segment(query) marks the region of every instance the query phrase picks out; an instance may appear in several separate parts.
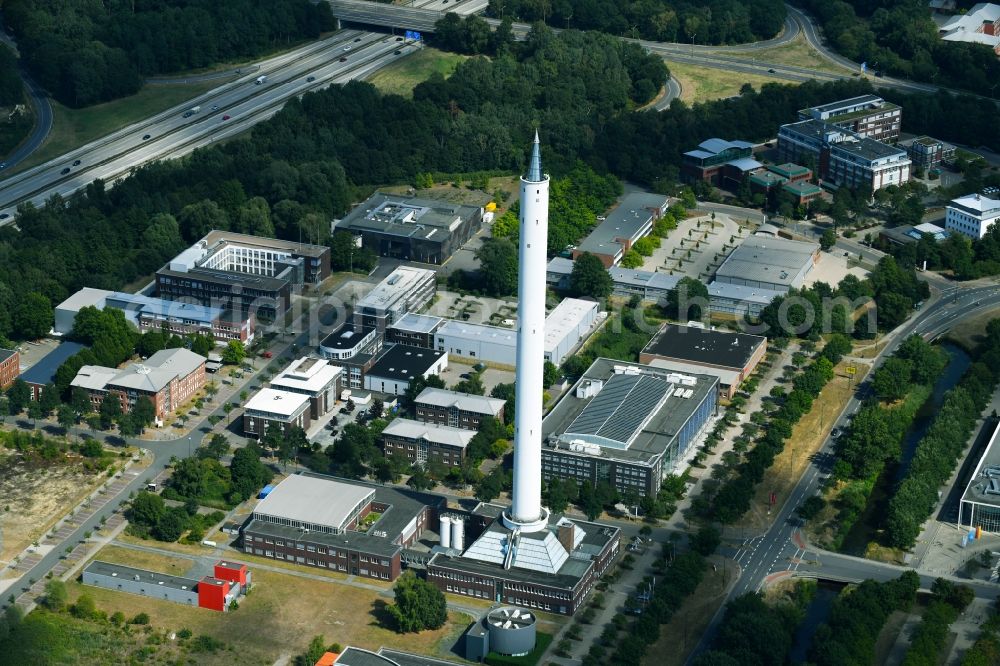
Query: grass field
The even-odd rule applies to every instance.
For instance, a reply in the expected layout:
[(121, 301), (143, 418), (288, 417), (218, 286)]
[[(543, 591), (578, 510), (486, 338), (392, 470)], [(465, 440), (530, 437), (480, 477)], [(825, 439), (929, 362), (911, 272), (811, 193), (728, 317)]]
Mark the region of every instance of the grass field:
[(436, 73), (440, 73), (446, 78), (452, 74), (459, 63), (465, 60), (468, 56), (444, 52), (433, 48), (426, 47), (400, 58), (395, 62), (379, 70), (370, 77), (369, 81), (381, 91), (411, 97), (414, 87)]
[[(141, 612), (148, 613), (153, 630), (173, 632), (186, 627), (196, 635), (205, 635), (237, 648), (240, 664), (271, 664), (282, 655), (294, 655), (304, 650), (313, 636), (322, 634), (327, 643), (339, 642), (377, 651), (380, 646), (444, 657), (472, 618), (456, 613), (449, 613), (449, 622), (440, 630), (409, 634), (399, 634), (382, 626), (388, 614), (384, 607), (391, 602), (391, 592), (380, 593), (365, 589), (257, 570), (253, 572), (254, 588), (236, 611), (225, 613), (184, 606), (171, 602), (83, 585), (75, 581), (67, 584), (71, 601), (85, 592), (95, 600), (97, 608), (111, 614), (119, 610), (129, 618)], [(235, 663), (233, 653), (224, 650), (217, 653), (199, 654), (196, 663), (207, 666)]]
[(771, 523), (768, 500), (771, 492), (776, 493), (776, 506), (782, 506), (816, 453), (822, 445), (834, 422), (853, 393), (853, 389), (865, 376), (869, 368), (867, 364), (857, 364), (857, 371), (853, 383), (845, 371), (849, 361), (844, 361), (835, 368), (835, 376), (823, 389), (813, 404), (811, 410), (795, 425), (783, 451), (776, 457), (773, 464), (765, 473), (763, 481), (757, 485), (755, 496), (750, 510), (737, 525), (753, 529), (763, 528)]
[(180, 104), (220, 85), (221, 81), (215, 80), (183, 85), (146, 85), (136, 95), (82, 109), (73, 109), (52, 101), (54, 118), (52, 130), (45, 142), (31, 157), (20, 164), (17, 170), (22, 170), (40, 164), (126, 126)]
[(99, 551), (95, 559), (177, 576), (183, 577), (193, 563), (192, 559), (179, 557), (175, 557), (109, 545)]
[(749, 83), (758, 89), (764, 83), (774, 82), (785, 83), (790, 82), (772, 77), (724, 70), (667, 61), (667, 65), (672, 76), (680, 82), (682, 89), (681, 100), (689, 104), (737, 96), (742, 85)]
[(839, 74), (848, 74), (849, 70), (833, 63), (825, 58), (810, 46), (800, 33), (791, 43), (770, 49), (757, 51), (753, 54), (762, 63), (769, 63), (785, 65), (790, 65)]
[(982, 342), (987, 324), (993, 319), (1000, 318), (1000, 309), (996, 309), (975, 316), (964, 318), (955, 325), (947, 335), (948, 340), (952, 341), (970, 352)]

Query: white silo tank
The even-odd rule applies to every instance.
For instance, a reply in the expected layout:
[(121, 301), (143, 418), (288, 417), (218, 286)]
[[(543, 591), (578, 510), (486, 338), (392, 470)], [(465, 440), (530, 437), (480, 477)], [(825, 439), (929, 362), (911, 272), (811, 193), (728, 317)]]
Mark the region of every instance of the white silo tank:
[(464, 549), (464, 520), (457, 517), (452, 517), (452, 542), (451, 547), (460, 551)]
[(452, 540), (452, 518), (446, 514), (440, 517), (440, 545), (444, 548), (450, 548)]

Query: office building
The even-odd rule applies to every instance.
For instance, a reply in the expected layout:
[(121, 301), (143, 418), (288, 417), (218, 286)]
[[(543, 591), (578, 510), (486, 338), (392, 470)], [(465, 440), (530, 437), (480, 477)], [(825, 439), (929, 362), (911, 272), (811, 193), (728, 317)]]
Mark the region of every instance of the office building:
[(439, 388), (427, 387), (414, 399), (415, 420), (478, 431), (484, 420), (490, 418), (503, 422), (505, 401), (501, 399), (458, 392)]
[(60, 343), (53, 349), (32, 365), (22, 371), (20, 377), (29, 387), (31, 391), (31, 398), (37, 400), (40, 396), (43, 388), (50, 383), (54, 383), (56, 371), (69, 358), (85, 348), (84, 345), (75, 342), (65, 341)]
[(753, 158), (753, 143), (739, 140), (731, 141), (715, 138), (703, 141), (696, 149), (684, 153), (681, 169), (682, 175), (688, 181), (700, 180), (722, 187), (738, 187), (748, 175), (763, 168), (763, 164)]
[(311, 245), (215, 230), (173, 259), (156, 273), (157, 294), (171, 301), (193, 300), (203, 305), (238, 312), (240, 316), (252, 315), (265, 319), (273, 319), (283, 314), (289, 306), (293, 288), (302, 285), (316, 285), (330, 275), (330, 248), (325, 246)]
[(746, 316), (757, 317), (776, 297), (784, 295), (788, 292), (754, 286), (714, 281), (707, 285), (709, 296), (709, 306), (712, 313), (730, 315), (737, 319)]
[(714, 281), (786, 293), (791, 289), (800, 289), (820, 257), (820, 247), (817, 243), (789, 240), (783, 238), (753, 235), (749, 237), (733, 250), (716, 271)]
[(363, 376), (373, 364), (382, 349), (383, 338), (375, 328), (356, 327), (352, 322), (347, 322), (339, 329), (325, 338), (320, 345), (319, 354), (324, 358), (334, 360), (342, 369), (341, 388), (352, 389), (363, 389)]
[(587, 253), (597, 256), (607, 268), (617, 265), (635, 242), (651, 233), (653, 225), (666, 211), (669, 205), (669, 197), (650, 193), (634, 192), (625, 195), (621, 200), (580, 244), (571, 254), (574, 260)]
[(229, 611), (231, 604), (246, 594), (252, 583), (252, 575), (245, 564), (219, 561), (214, 565), (214, 576), (206, 575), (199, 579), (190, 579), (98, 560), (94, 560), (85, 567), (81, 577), (84, 584), (148, 597), (223, 612)]
[(996, 55), (1000, 57), (1000, 5), (991, 3), (978, 3), (962, 15), (954, 16), (949, 20), (939, 27), (940, 38), (945, 41), (961, 42), (986, 45), (993, 50)]
[(377, 329), (382, 334), (387, 328), (408, 313), (417, 312), (430, 302), (436, 291), (436, 276), (433, 270), (400, 266), (353, 306), (354, 322), (356, 327)]
[(385, 342), (389, 344), (401, 344), (416, 347), (421, 347), (433, 349), (435, 345), (435, 332), (444, 322), (443, 318), (417, 314), (411, 312), (406, 314), (385, 329)]
[(55, 333), (64, 335), (71, 333), (77, 313), (84, 307), (91, 306), (101, 309), (108, 307), (122, 310), (128, 320), (142, 333), (154, 330), (182, 336), (201, 334), (212, 338), (219, 344), (224, 344), (231, 340), (238, 340), (245, 344), (252, 341), (255, 333), (255, 321), (252, 315), (242, 315), (234, 311), (177, 301), (173, 301), (142, 295), (88, 288), (83, 288), (55, 307)]
[(425, 466), (431, 462), (440, 464), (446, 467), (460, 467), (465, 457), (466, 447), (476, 435), (476, 431), (432, 423), (428, 423), (402, 418), (395, 418), (382, 430), (381, 437), (384, 452), (387, 457), (395, 455), (407, 459), (410, 463)]
[(279, 428), (283, 434), (290, 428), (295, 427), (308, 430), (312, 422), (310, 397), (305, 394), (270, 388), (262, 388), (249, 399), (244, 406), (243, 421), (243, 429), (245, 437), (261, 440), (270, 429)]
[(614, 267), (608, 270), (613, 282), (613, 295), (629, 298), (638, 295), (643, 302), (665, 305), (667, 301), (668, 293), (675, 289), (682, 276), (664, 273)]
[(445, 507), (445, 498), (401, 488), (369, 484), (310, 473), (298, 473), (285, 478), (255, 507), (250, 522), (243, 528), (243, 548), (246, 553), (340, 572), (349, 575), (393, 581), (401, 574), (403, 549), (411, 547), (428, 529), (433, 529), (438, 512)]
[(921, 136), (901, 141), (897, 144), (906, 150), (913, 164), (913, 167), (928, 171), (932, 169), (941, 167), (943, 164), (950, 163), (955, 159), (955, 146), (928, 136)]
[(693, 325), (682, 326), (666, 323), (640, 353), (640, 363), (665, 368), (679, 372), (711, 375), (719, 378), (719, 394), (726, 399), (732, 398), (738, 388), (753, 372), (766, 353), (767, 338), (760, 336), (710, 329)]
[(895, 142), (900, 133), (902, 108), (874, 95), (863, 95), (798, 111), (799, 119), (820, 121), (854, 132), (860, 136), (882, 142)]
[(552, 409), (543, 422), (542, 474), (545, 480), (570, 478), (593, 484), (608, 483), (623, 496), (656, 496), (665, 476), (675, 470), (675, 463), (683, 457), (716, 414), (719, 379), (706, 373), (681, 374), (667, 367), (659, 368), (601, 358), (596, 360), (567, 395)]
[(20, 357), (18, 351), (14, 350), (0, 349), (0, 391), (6, 390), (20, 375)]
[(321, 418), (333, 408), (339, 395), (343, 369), (322, 359), (311, 357), (302, 357), (295, 361), (270, 381), (271, 388), (281, 391), (301, 394), (307, 397), (310, 403), (310, 418), (313, 420)]
[[(508, 328), (450, 320), (441, 325), (436, 331), (437, 349), (450, 355), (472, 361), (508, 367), (516, 367), (516, 333), (513, 328)], [(598, 323), (599, 305), (596, 301), (568, 298), (562, 300), (545, 318), (543, 350), (545, 360), (557, 365), (561, 364), (570, 352)]]
[(556, 256), (551, 259), (547, 265), (546, 272), (546, 282), (552, 289), (563, 291), (570, 289), (571, 280), (571, 276), (574, 264), (573, 260), (563, 256)]
[(435, 350), (401, 345), (392, 345), (383, 350), (363, 375), (363, 387), (367, 390), (392, 395), (400, 395), (405, 393), (414, 378), (440, 374), (448, 365), (448, 355)]
[(377, 192), (335, 224), (336, 230), (344, 230), (361, 237), (363, 246), (383, 257), (433, 264), (442, 264), (480, 229), (484, 221), (484, 211), (481, 207), (462, 205), (441, 201)]
[(141, 363), (133, 364), (121, 370), (100, 366), (86, 365), (80, 368), (70, 385), (88, 392), (93, 410), (98, 412), (104, 400), (110, 398), (118, 399), (123, 413), (130, 413), (139, 398), (147, 397), (154, 406), (156, 423), (160, 426), (168, 414), (180, 408), (191, 399), (204, 387), (206, 358), (183, 348), (177, 348), (158, 351)]
[(993, 432), (967, 484), (960, 503), (957, 525), (960, 530), (968, 530), (973, 533), (978, 529), (991, 533), (1000, 532), (1000, 448), (997, 444), (1000, 439), (1000, 423), (993, 425)]
[(890, 185), (902, 185), (910, 179), (911, 160), (905, 151), (832, 124), (811, 119), (781, 126), (778, 136), (778, 147), (779, 159), (791, 162), (813, 164), (817, 169), (818, 177), (835, 185), (853, 188), (867, 188), (874, 191)]
[(977, 240), (983, 238), (989, 230), (1000, 218), (1000, 200), (994, 199), (978, 194), (971, 194), (951, 200), (946, 209), (945, 228), (950, 231), (957, 232)]
[(950, 232), (944, 228), (932, 223), (922, 223), (917, 225), (902, 225), (890, 228), (884, 228), (879, 232), (878, 245), (879, 249), (885, 249), (892, 245), (900, 245), (917, 243), (926, 235), (930, 235), (936, 243), (945, 240)]

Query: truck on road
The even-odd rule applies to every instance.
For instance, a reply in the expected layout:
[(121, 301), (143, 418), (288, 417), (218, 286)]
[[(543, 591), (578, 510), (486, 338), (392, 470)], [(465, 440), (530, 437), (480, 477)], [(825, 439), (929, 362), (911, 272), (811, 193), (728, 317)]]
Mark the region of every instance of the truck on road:
[(256, 85), (260, 85), (264, 84), (267, 80), (267, 76), (265, 75), (260, 75), (262, 76), (258, 76), (255, 80)]
[(186, 118), (190, 117), (200, 112), (201, 108), (200, 106), (194, 106), (184, 113), (182, 117)]

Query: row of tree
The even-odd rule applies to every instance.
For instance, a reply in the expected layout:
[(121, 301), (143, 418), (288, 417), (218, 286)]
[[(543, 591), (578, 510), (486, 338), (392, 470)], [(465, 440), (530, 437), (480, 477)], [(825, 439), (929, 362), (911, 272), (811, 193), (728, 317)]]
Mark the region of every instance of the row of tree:
[(948, 480), (963, 452), (980, 414), (988, 403), (1000, 376), (1000, 320), (994, 319), (987, 325), (985, 338), (976, 351), (976, 359), (956, 387), (946, 393), (943, 402), (927, 432), (917, 445), (913, 459), (906, 475), (892, 497), (885, 518), (886, 538), (890, 545), (900, 548), (911, 548), (920, 532), (921, 525), (932, 512), (938, 501), (938, 489)]
[(949, 628), (975, 597), (971, 587), (954, 583), (942, 578), (937, 578), (932, 585), (932, 596), (922, 615), (921, 621), (911, 636), (910, 645), (902, 662), (902, 666), (934, 666), (940, 662), (942, 649), (950, 643)]
[(789, 603), (767, 604), (761, 593), (747, 593), (726, 604), (725, 614), (709, 650), (698, 657), (694, 662), (695, 666), (725, 666), (741, 664), (757, 664), (761, 666), (783, 666), (793, 645), (793, 639), (797, 628), (804, 616), (804, 608)]
[(311, 3), (304, 0), (276, 0), (265, 7), (253, 0), (234, 0), (223, 4), (206, 0), (166, 0), (154, 3), (136, 3), (129, 0), (115, 0), (97, 5), (79, 0), (11, 0), (4, 4), (4, 23), (16, 37), (25, 63), (38, 82), (63, 104), (78, 107), (133, 94), (140, 88), (145, 76), (202, 68), (219, 62), (250, 59), (302, 39), (313, 39), (336, 26), (327, 3)]

